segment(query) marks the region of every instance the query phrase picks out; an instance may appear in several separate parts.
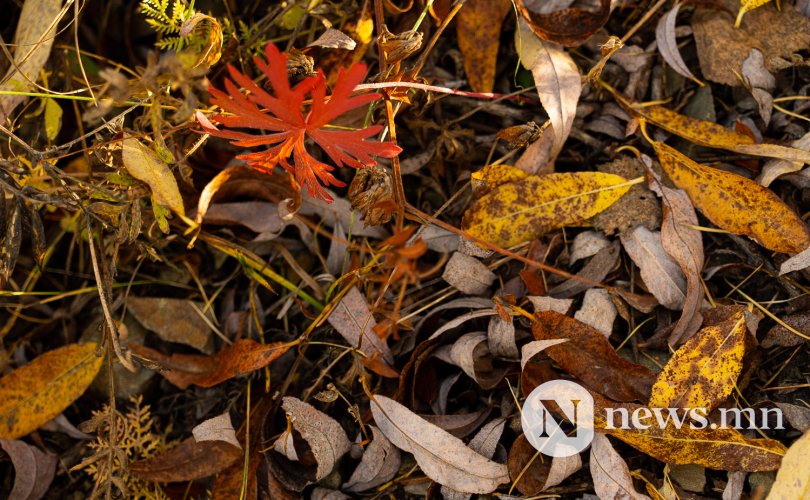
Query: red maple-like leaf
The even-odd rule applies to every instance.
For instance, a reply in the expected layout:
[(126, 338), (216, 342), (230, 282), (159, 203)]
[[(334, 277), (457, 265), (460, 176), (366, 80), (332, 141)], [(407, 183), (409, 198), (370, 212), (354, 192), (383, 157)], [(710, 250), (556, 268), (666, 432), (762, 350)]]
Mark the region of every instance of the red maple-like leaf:
[[(327, 100), (325, 78), (321, 72), (305, 79), (291, 88), (287, 77), (287, 57), (270, 42), (265, 49), (266, 63), (257, 57), (253, 60), (267, 78), (274, 95), (270, 94), (229, 64), (228, 69), (232, 79), (225, 78), (226, 93), (213, 87), (209, 89), (212, 96), (211, 103), (218, 106), (227, 113), (214, 116), (215, 121), (227, 127), (256, 129), (270, 131), (264, 134), (255, 134), (219, 129), (200, 112), (195, 113), (197, 120), (206, 132), (215, 136), (230, 139), (232, 144), (244, 147), (272, 145), (271, 149), (237, 156), (256, 169), (269, 173), (278, 163), (293, 174), (299, 186), (306, 186), (310, 195), (331, 202), (332, 199), (320, 183), (341, 187), (346, 185), (330, 173), (334, 167), (315, 159), (305, 148), (305, 139), (309, 137), (320, 146), (336, 165), (362, 168), (377, 165), (372, 156), (391, 158), (401, 152), (401, 148), (393, 143), (366, 140), (383, 129), (379, 125), (357, 130), (324, 130), (327, 125), (341, 115), (382, 97), (375, 93), (351, 97), (353, 90), (364, 78), (366, 71), (365, 64), (353, 64), (346, 73), (341, 68), (332, 94)], [(308, 113), (304, 115), (304, 103), (309, 93), (311, 100)], [(291, 154), (294, 158), (294, 166), (288, 162)], [(240, 91), (240, 86), (248, 91), (247, 96)]]

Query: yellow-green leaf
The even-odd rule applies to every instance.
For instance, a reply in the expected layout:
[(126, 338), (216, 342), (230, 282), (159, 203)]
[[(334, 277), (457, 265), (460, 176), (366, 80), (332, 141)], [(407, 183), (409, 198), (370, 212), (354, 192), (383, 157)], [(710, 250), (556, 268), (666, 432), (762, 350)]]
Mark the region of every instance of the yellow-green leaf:
[(729, 232), (748, 236), (770, 250), (793, 254), (801, 252), (810, 246), (810, 232), (801, 218), (778, 198), (774, 193), (751, 180), (729, 172), (700, 165), (664, 143), (652, 142), (663, 168), (675, 184), (686, 192), (694, 204), (710, 221)]
[(72, 344), (50, 351), (36, 358), (29, 363), (0, 378), (0, 439), (15, 439), (26, 435), (53, 419), (61, 413), (84, 393), (97, 374), (104, 358), (95, 354), (97, 343)]
[(159, 204), (166, 206), (181, 216), (185, 216), (183, 201), (175, 178), (168, 166), (160, 159), (156, 153), (135, 138), (129, 137), (123, 140), (122, 160), (129, 174), (148, 185), (151, 189), (154, 197)]
[(742, 361), (745, 350), (746, 325), (744, 315), (744, 308), (740, 306), (731, 306), (715, 311), (715, 315), (723, 317), (717, 324), (707, 326), (700, 330), (675, 352), (658, 377), (652, 388), (652, 393), (649, 406), (660, 408), (705, 408), (710, 412), (732, 392), (742, 368)]
[(463, 227), (466, 232), (473, 236), (503, 247), (510, 247), (536, 238), (552, 229), (569, 225), (579, 224), (607, 208), (628, 191), (632, 185), (644, 181), (641, 177), (630, 181), (616, 175), (597, 172), (577, 172), (573, 173), (556, 173), (540, 176), (532, 176), (521, 180), (500, 185), (474, 203), (464, 216)]
[(471, 174), (471, 182), (473, 193), (477, 196), (481, 196), (489, 192), (495, 188), (503, 184), (524, 179), (529, 175), (524, 171), (511, 165), (501, 164), (494, 165), (492, 164), (484, 167), (480, 170)]
[(45, 98), (45, 129), (47, 138), (51, 141), (55, 140), (61, 128), (63, 110), (56, 100), (49, 98)]
[(775, 480), (766, 500), (797, 499), (805, 499), (810, 498), (810, 468), (807, 464), (807, 460), (810, 455), (810, 431), (806, 431), (798, 440), (791, 445), (783, 459)]

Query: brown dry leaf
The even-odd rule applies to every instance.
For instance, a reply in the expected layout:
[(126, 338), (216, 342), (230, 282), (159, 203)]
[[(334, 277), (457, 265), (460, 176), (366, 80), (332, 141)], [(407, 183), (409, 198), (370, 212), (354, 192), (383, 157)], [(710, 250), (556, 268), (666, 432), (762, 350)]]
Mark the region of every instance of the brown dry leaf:
[(460, 51), (464, 57), (464, 68), (471, 88), (477, 92), (492, 92), (494, 83), (501, 28), (504, 19), (511, 9), (511, 2), (507, 0), (468, 0), (456, 17), (457, 36)]
[[(23, 3), (13, 42), (15, 49), (13, 63), (5, 75), (0, 81), (0, 91), (28, 91), (34, 88), (34, 82), (39, 79), (39, 74), (49, 57), (56, 34), (58, 24), (64, 12), (60, 13), (62, 6), (62, 0), (27, 0)], [(20, 95), (0, 95), (0, 123), (5, 122), (17, 106), (28, 97)], [(5, 9), (6, 16), (10, 16), (9, 5)]]
[(555, 311), (565, 315), (569, 310), (573, 303), (573, 299), (562, 299), (546, 296), (528, 296), (529, 301), (531, 302), (535, 312), (538, 313), (544, 311)]
[(739, 500), (742, 496), (745, 484), (745, 480), (747, 473), (738, 471), (736, 472), (728, 472), (728, 481), (722, 495), (722, 500)]
[(755, 48), (752, 48), (748, 56), (743, 63), (742, 68), (742, 76), (745, 80), (750, 91), (758, 106), (759, 113), (766, 126), (769, 124), (773, 106), (773, 97), (770, 92), (776, 87), (776, 78), (767, 70), (762, 52)]
[(639, 493), (635, 490), (628, 466), (619, 454), (615, 450), (609, 440), (604, 434), (596, 432), (591, 444), (590, 457), (590, 470), (594, 486), (594, 490), (599, 498), (608, 499), (619, 499), (650, 500), (647, 496)]
[(232, 444), (237, 447), (242, 448), (237, 438), (230, 416), (229, 411), (225, 413), (207, 420), (197, 425), (192, 431), (193, 436), (197, 442), (210, 441), (223, 441)]
[(536, 340), (568, 339), (568, 342), (546, 347), (545, 351), (565, 371), (581, 380), (587, 386), (617, 401), (648, 400), (654, 376), (648, 368), (631, 362), (619, 356), (602, 333), (587, 325), (556, 312), (546, 311), (537, 314), (531, 330)]
[(592, 327), (599, 331), (608, 339), (612, 333), (614, 321), (618, 314), (616, 307), (607, 291), (601, 288), (593, 288), (586, 290), (582, 306), (574, 315), (574, 319)]
[(522, 180), (501, 185), (475, 202), (465, 213), (462, 225), (465, 231), (471, 235), (507, 248), (536, 238), (552, 229), (568, 225), (579, 224), (610, 206), (641, 179), (628, 180), (616, 175), (597, 172), (577, 172), (573, 173), (557, 173), (540, 176), (532, 176)]
[(282, 407), (292, 422), (293, 428), (298, 432), (309, 447), (316, 461), (315, 481), (322, 479), (328, 475), (334, 468), (339, 458), (346, 454), (351, 449), (351, 443), (339, 423), (329, 416), (310, 405), (294, 397), (283, 397)]
[(395, 476), (401, 466), (401, 455), (399, 449), (393, 446), (383, 433), (375, 426), (369, 425), (373, 438), (370, 444), (364, 451), (360, 462), (346, 483), (341, 487), (348, 492), (357, 493), (369, 490), (386, 482)]
[[(689, 197), (683, 190), (669, 188), (656, 181), (651, 184), (651, 189), (657, 193), (662, 199), (663, 214), (661, 232), (661, 238), (664, 250), (678, 263), (686, 278), (686, 291), (681, 316), (671, 332), (669, 340), (671, 345), (676, 345), (680, 339), (689, 339), (698, 329), (702, 321), (700, 310), (704, 293), (701, 281), (701, 274), (704, 263), (704, 256), (701, 232), (691, 226), (698, 226), (698, 220)], [(651, 164), (651, 159), (644, 159)]]
[[(534, 3), (531, 10), (523, 0), (517, 0), (516, 5), (522, 17), (532, 30), (539, 38), (554, 43), (558, 43), (568, 47), (581, 45), (592, 35), (605, 25), (610, 15), (611, 5), (611, 0), (598, 0), (598, 7), (594, 10), (567, 7), (547, 13), (542, 7), (542, 3)], [(541, 11), (533, 10), (539, 6)]]
[(591, 257), (604, 248), (608, 246), (610, 242), (604, 234), (596, 231), (591, 230), (581, 232), (575, 236), (570, 246), (569, 263), (573, 264), (582, 259)]
[(55, 418), (81, 396), (99, 372), (104, 358), (96, 354), (97, 344), (92, 342), (84, 344), (70, 344), (45, 353), (23, 366), (0, 378), (0, 439), (15, 439), (26, 435)]
[(581, 469), (582, 465), (580, 454), (575, 454), (567, 457), (553, 457), (552, 460), (550, 469), (544, 485), (544, 489), (548, 489), (560, 484), (570, 476)]
[(213, 338), (211, 328), (203, 317), (204, 303), (183, 299), (130, 296), (127, 300), (127, 309), (143, 327), (156, 334), (165, 341), (181, 343), (195, 348), (207, 354), (213, 353)]
[(743, 16), (748, 12), (764, 5), (770, 2), (772, 0), (740, 0), (740, 6), (735, 22), (734, 27), (739, 28), (742, 22)]
[(232, 378), (244, 375), (264, 367), (282, 355), (296, 343), (275, 342), (268, 344), (261, 344), (249, 339), (241, 339), (221, 350), (212, 356), (179, 354), (166, 355), (147, 347), (130, 343), (130, 349), (137, 355), (160, 366), (162, 376), (181, 389), (185, 389), (192, 384), (202, 387), (211, 387)]
[(705, 79), (732, 86), (739, 86), (743, 83), (737, 76), (741, 71), (741, 67), (751, 48), (756, 48), (763, 53), (769, 72), (787, 67), (792, 54), (805, 49), (810, 43), (810, 21), (794, 8), (784, 8), (780, 10), (773, 8), (756, 9), (746, 15), (745, 20), (739, 28), (734, 28), (734, 14), (739, 6), (739, 0), (718, 0), (709, 7), (696, 9), (691, 19), (701, 70)]
[(788, 315), (780, 319), (787, 325), (805, 335), (805, 338), (797, 335), (781, 324), (774, 325), (767, 333), (761, 344), (762, 347), (767, 349), (776, 346), (789, 347), (796, 346), (806, 341), (810, 334), (810, 312), (804, 312)]
[(14, 480), (8, 499), (13, 500), (38, 500), (46, 494), (53, 480), (56, 471), (57, 455), (46, 454), (39, 449), (22, 441), (14, 440), (0, 439), (0, 446), (8, 455), (12, 463), (15, 473)]
[[(492, 459), (505, 426), (506, 422), (506, 418), (496, 418), (482, 427), (468, 444), (471, 449), (485, 458)], [(458, 492), (447, 486), (442, 486), (441, 491), (444, 500), (468, 500), (472, 494)]]
[(496, 275), (491, 271), (481, 262), (475, 258), (460, 252), (454, 252), (445, 267), (442, 277), (447, 283), (468, 295), (481, 295), (485, 294), (496, 278)]
[(537, 451), (526, 439), (525, 435), (521, 433), (513, 443), (508, 455), (507, 465), (510, 477), (518, 491), (527, 496), (535, 496), (542, 492), (551, 469), (551, 459)]
[(132, 475), (142, 480), (157, 482), (170, 482), (191, 481), (207, 477), (218, 473), (226, 469), (243, 456), (241, 448), (224, 441), (208, 441), (198, 442), (192, 437), (187, 439), (168, 451), (158, 456), (134, 462), (129, 465), (129, 470)]
[(807, 459), (810, 455), (810, 430), (793, 443), (788, 450), (776, 475), (776, 480), (771, 487), (771, 491), (768, 495), (768, 500), (775, 500), (783, 498), (800, 498), (804, 500), (810, 496), (810, 467), (807, 467)]
[(649, 403), (651, 407), (670, 408), (705, 408), (710, 411), (717, 407), (724, 399), (730, 395), (742, 370), (742, 360), (745, 353), (745, 340), (747, 329), (742, 306), (726, 306), (713, 312), (725, 318), (719, 323), (705, 327), (699, 331), (674, 353), (659, 375), (654, 385)]
[(659, 51), (665, 60), (675, 72), (686, 78), (693, 80), (700, 85), (704, 85), (692, 73), (686, 65), (682, 58), (679, 50), (677, 44), (675, 29), (677, 16), (681, 6), (681, 3), (676, 3), (674, 7), (660, 18), (655, 30), (657, 46)]
[(541, 129), (540, 136), (535, 141), (528, 146), (515, 163), (516, 168), (530, 175), (542, 175), (554, 172), (554, 160), (552, 153), (555, 141), (555, 135), (550, 126), (545, 126)]
[(579, 69), (569, 54), (560, 47), (551, 42), (545, 42), (533, 34), (523, 20), (519, 20), (519, 28), (516, 32), (516, 47), (522, 65), (532, 73), (542, 105), (548, 115), (554, 135), (554, 140), (548, 161), (553, 161), (558, 155), (571, 131), (581, 91), (581, 75)]
[(310, 47), (318, 47), (338, 49), (349, 50), (349, 51), (354, 50), (357, 44), (356, 41), (337, 29), (331, 28), (327, 28), (325, 32), (314, 41), (307, 46)]
[[(616, 268), (619, 263), (620, 257), (620, 246), (618, 242), (614, 242), (598, 251), (576, 275), (594, 282), (600, 282), (612, 271)], [(550, 295), (561, 298), (569, 298), (589, 289), (593, 286), (578, 279), (571, 278), (556, 286), (549, 290)]]
[(507, 467), (489, 460), (467, 447), (462, 441), (436, 426), (429, 423), (392, 399), (379, 395), (372, 395), (371, 400), (371, 409), (375, 421), (380, 429), (393, 444), (402, 450), (413, 454), (417, 463), (425, 474), (438, 483), (463, 493), (490, 493), (509, 480)]
[(620, 235), (621, 241), (628, 254), (639, 268), (644, 283), (660, 304), (669, 309), (678, 310), (683, 308), (685, 297), (686, 279), (681, 269), (672, 257), (665, 251), (662, 241), (662, 237), (660, 231), (651, 231), (643, 226), (638, 226), (631, 232)]
[(519, 353), (515, 340), (515, 326), (512, 318), (510, 317), (505, 321), (499, 316), (495, 316), (490, 319), (488, 326), (487, 337), (490, 352), (495, 356), (511, 359), (518, 359)]
[(168, 166), (152, 149), (146, 146), (134, 137), (126, 137), (122, 142), (122, 162), (130, 175), (148, 185), (155, 200), (161, 205), (165, 206), (182, 217), (186, 216), (182, 198), (175, 178)]
[(341, 299), (329, 316), (328, 321), (349, 344), (357, 348), (371, 359), (376, 359), (385, 366), (386, 370), (379, 370), (383, 376), (392, 373), (393, 355), (388, 346), (374, 331), (377, 324), (372, 315), (366, 300), (357, 288), (353, 286)]
[(427, 414), (417, 415), (421, 418), (447, 432), (453, 436), (461, 439), (467, 436), (479, 428), (488, 417), (492, 410), (489, 406), (479, 410), (464, 414), (439, 415)]
[[(757, 182), (766, 187), (767, 187), (778, 177), (785, 174), (796, 172), (802, 169), (804, 162), (775, 159), (768, 160), (762, 168), (761, 173), (757, 178)], [(790, 143), (791, 147), (806, 151), (810, 150), (810, 131), (800, 138)]]
[(497, 368), (493, 366), (493, 362), (488, 343), (488, 335), (484, 332), (472, 332), (462, 336), (450, 346), (445, 346), (436, 351), (435, 355), (442, 360), (460, 367), (465, 373), (484, 389), (490, 389), (498, 385), (505, 373), (505, 368)]
[(780, 442), (770, 439), (750, 439), (745, 437), (738, 431), (730, 427), (706, 428), (693, 428), (687, 423), (679, 429), (671, 421), (662, 427), (654, 423), (645, 429), (628, 425), (627, 429), (619, 428), (622, 419), (618, 415), (613, 428), (607, 428), (607, 419), (605, 408), (625, 408), (629, 414), (639, 411), (643, 412), (643, 406), (632, 403), (617, 403), (606, 399), (593, 392), (595, 413), (595, 429), (614, 436), (640, 451), (662, 462), (673, 464), (696, 464), (718, 470), (755, 472), (777, 470), (786, 449)]
[(663, 168), (673, 182), (687, 193), (694, 204), (711, 222), (730, 232), (748, 236), (770, 250), (793, 254), (801, 252), (810, 246), (810, 232), (801, 218), (772, 192), (753, 181), (729, 172), (700, 165), (664, 143), (652, 142)]

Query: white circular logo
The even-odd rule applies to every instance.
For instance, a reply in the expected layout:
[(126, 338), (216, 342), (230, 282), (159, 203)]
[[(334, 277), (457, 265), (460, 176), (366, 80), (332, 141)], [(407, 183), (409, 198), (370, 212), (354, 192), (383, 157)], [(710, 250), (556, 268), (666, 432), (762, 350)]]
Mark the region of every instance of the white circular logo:
[[(542, 453), (554, 457), (564, 457), (576, 454), (585, 449), (592, 441), (594, 432), (593, 428), (594, 410), (593, 398), (587, 390), (578, 384), (565, 380), (554, 380), (540, 385), (531, 392), (524, 403), (521, 420), (523, 431), (529, 443)], [(569, 430), (563, 429), (564, 424)]]

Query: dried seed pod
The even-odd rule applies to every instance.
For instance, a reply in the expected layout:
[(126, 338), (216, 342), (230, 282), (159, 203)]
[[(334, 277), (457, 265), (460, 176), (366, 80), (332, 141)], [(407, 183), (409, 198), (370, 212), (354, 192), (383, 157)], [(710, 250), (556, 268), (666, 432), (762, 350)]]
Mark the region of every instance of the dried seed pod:
[(496, 136), (499, 139), (506, 141), (512, 149), (515, 149), (526, 146), (532, 143), (538, 139), (542, 130), (535, 122), (532, 121), (525, 124), (509, 127), (498, 132)]
[(299, 82), (305, 78), (316, 74), (314, 67), (314, 59), (303, 52), (293, 48), (287, 52), (287, 72), (292, 84)]
[(395, 35), (388, 31), (387, 27), (383, 26), (383, 31), (378, 38), (378, 44), (385, 54), (387, 62), (392, 65), (402, 61), (417, 51), (421, 47), (423, 34), (418, 31), (411, 30)]
[(368, 225), (377, 225), (389, 222), (396, 207), (393, 197), (393, 181), (390, 173), (381, 168), (374, 167), (370, 168), (358, 169), (349, 189), (348, 195), (353, 209), (360, 211), (362, 215), (361, 219)]

